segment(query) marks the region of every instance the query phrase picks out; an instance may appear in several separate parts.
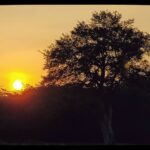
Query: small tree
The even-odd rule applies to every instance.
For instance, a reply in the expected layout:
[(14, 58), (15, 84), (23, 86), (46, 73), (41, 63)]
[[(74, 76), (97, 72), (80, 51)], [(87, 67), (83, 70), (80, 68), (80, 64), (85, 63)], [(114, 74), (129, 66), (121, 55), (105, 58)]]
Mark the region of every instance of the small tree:
[[(102, 11), (93, 13), (92, 17), (89, 23), (84, 22), (79, 22), (69, 35), (64, 35), (52, 45), (47, 49), (43, 52), (46, 62), (43, 68), (47, 70), (47, 75), (43, 79), (43, 83), (46, 85), (64, 86), (65, 85), (77, 85), (81, 87), (89, 88), (93, 88), (97, 89), (103, 93), (103, 91), (111, 91), (117, 88), (127, 85), (128, 82), (132, 82), (134, 78), (146, 77), (150, 73), (148, 62), (144, 60), (144, 65), (142, 65), (143, 61), (142, 60), (143, 54), (148, 53), (150, 46), (150, 35), (139, 30), (133, 26), (134, 19), (131, 19), (124, 21), (121, 20), (122, 15), (117, 12)], [(106, 109), (107, 107), (104, 117), (104, 121), (102, 124), (102, 131), (104, 136), (104, 140), (106, 144), (112, 143), (113, 138), (113, 134), (111, 126), (111, 104), (112, 102), (110, 98), (108, 102), (104, 102)]]

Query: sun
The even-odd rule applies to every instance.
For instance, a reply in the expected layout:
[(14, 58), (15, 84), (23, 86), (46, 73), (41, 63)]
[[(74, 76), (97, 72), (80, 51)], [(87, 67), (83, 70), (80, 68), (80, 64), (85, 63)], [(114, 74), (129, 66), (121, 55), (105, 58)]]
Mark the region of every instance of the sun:
[(24, 73), (25, 72), (14, 71), (9, 73), (8, 73), (7, 77), (9, 82), (8, 85), (9, 92), (10, 91), (15, 92), (13, 91), (17, 92), (20, 92), (25, 90), (26, 89), (26, 85), (29, 84), (29, 78), (28, 74)]
[(21, 80), (15, 80), (13, 83), (13, 88), (18, 91), (23, 89), (23, 84)]

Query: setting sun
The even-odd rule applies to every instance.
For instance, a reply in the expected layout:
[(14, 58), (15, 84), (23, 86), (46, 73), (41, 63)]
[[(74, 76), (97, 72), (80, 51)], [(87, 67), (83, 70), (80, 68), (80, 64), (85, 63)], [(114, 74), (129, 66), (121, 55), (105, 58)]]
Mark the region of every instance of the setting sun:
[(8, 74), (9, 86), (9, 90), (12, 91), (21, 91), (25, 89), (26, 88), (26, 84), (29, 84), (29, 75), (23, 72), (19, 72), (15, 71), (17, 72), (12, 72)]
[(13, 84), (13, 88), (16, 90), (21, 90), (23, 88), (23, 84), (22, 81), (18, 80), (15, 80)]

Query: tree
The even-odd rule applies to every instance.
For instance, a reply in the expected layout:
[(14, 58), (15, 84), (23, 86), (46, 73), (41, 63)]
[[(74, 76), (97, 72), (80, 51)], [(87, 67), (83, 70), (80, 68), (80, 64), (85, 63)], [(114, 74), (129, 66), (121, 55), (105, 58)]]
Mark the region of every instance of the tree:
[[(61, 38), (43, 52), (46, 62), (43, 68), (47, 70), (47, 75), (43, 79), (43, 84), (48, 85), (62, 86), (67, 85), (77, 85), (81, 87), (88, 88), (94, 88), (102, 92), (104, 91), (111, 91), (118, 88), (126, 86), (128, 82), (132, 82), (135, 78), (137, 79), (149, 76), (150, 71), (148, 62), (142, 58), (145, 53), (149, 53), (150, 45), (150, 35), (141, 31), (133, 26), (134, 20), (132, 19), (121, 21), (122, 15), (116, 11), (112, 12), (106, 11), (94, 12), (89, 23), (84, 22), (79, 22), (75, 28), (67, 35), (63, 34)], [(110, 98), (105, 104), (107, 109), (106, 109), (102, 131), (104, 134), (104, 140), (106, 144), (111, 143), (112, 141), (111, 116), (112, 111), (111, 106), (112, 102)]]

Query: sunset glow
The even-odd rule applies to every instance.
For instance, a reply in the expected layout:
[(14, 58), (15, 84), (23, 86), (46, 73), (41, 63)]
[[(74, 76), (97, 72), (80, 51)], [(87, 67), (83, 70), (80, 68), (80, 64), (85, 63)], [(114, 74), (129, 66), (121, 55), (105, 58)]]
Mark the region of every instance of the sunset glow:
[[(34, 86), (39, 83), (42, 79), (41, 78), (45, 73), (43, 69), (44, 60), (42, 54), (38, 51), (42, 51), (46, 48), (57, 39), (64, 33), (68, 34), (71, 31), (78, 21), (88, 21), (90, 18), (93, 12), (103, 10), (117, 11), (123, 15), (123, 19), (135, 18), (135, 27), (138, 27), (139, 29), (149, 33), (150, 31), (150, 18), (150, 6), (138, 6), (118, 5), (108, 5), (110, 6), (104, 5), (40, 5), (15, 5), (7, 6), (0, 6), (0, 11), (1, 25), (0, 32), (3, 36), (0, 37), (1, 45), (0, 44), (1, 57), (0, 55), (1, 61), (0, 66), (1, 70), (0, 79), (0, 86), (8, 90), (14, 90), (12, 87), (14, 81), (19, 79), (23, 82)], [(14, 71), (21, 71), (25, 74), (23, 78), (18, 75), (13, 77), (9, 74)], [(28, 78), (25, 82), (24, 79), (26, 75), (30, 75), (30, 81)], [(7, 79), (7, 75), (9, 76)]]
[(54, 143), (56, 145), (105, 145), (141, 145), (150, 144), (150, 43), (150, 5), (136, 4), (108, 4), (110, 3), (102, 4), (83, 4), (27, 4), (25, 3), (21, 4), (9, 3), (9, 5), (4, 4), (0, 6), (0, 91), (0, 145), (50, 145)]
[(29, 76), (26, 74), (22, 72), (11, 72), (11, 74), (10, 72), (8, 76), (9, 84), (9, 90), (12, 91), (17, 90), (17, 91), (25, 89), (25, 85), (29, 83)]

